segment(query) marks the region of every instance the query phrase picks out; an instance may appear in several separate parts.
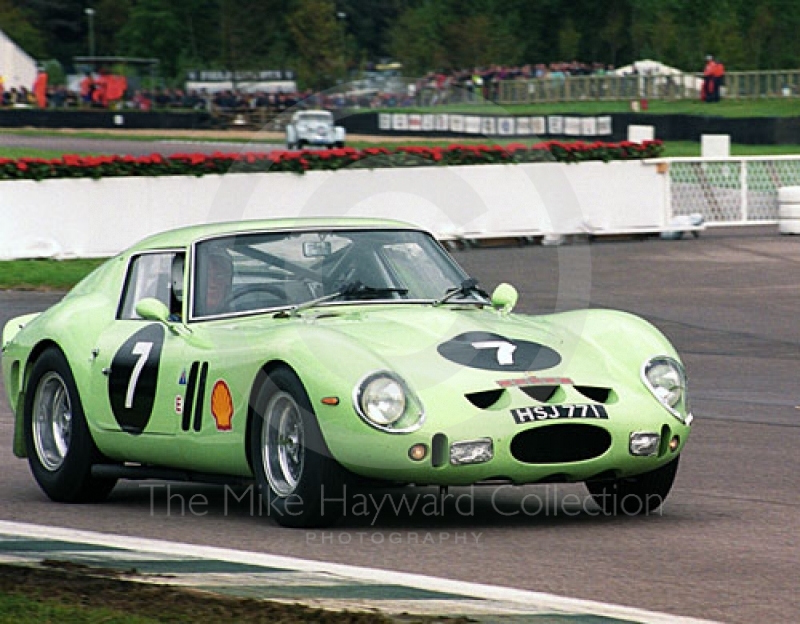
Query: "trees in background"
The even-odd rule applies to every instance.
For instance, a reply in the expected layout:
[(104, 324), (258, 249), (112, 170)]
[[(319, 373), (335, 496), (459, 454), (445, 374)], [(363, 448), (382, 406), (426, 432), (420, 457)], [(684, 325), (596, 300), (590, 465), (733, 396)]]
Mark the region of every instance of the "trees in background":
[(459, 69), (492, 64), (519, 65), (576, 60), (621, 65), (648, 57), (688, 71), (700, 71), (706, 53), (722, 58), (728, 70), (800, 68), (800, 3), (778, 0), (605, 0), (384, 0), (126, 0), (0, 0), (0, 28), (37, 59), (55, 58), (69, 68), (73, 57), (89, 54), (87, 5), (94, 9), (93, 23), (97, 55), (159, 57), (163, 77), (180, 85), (187, 69), (295, 69), (302, 86), (320, 88), (331, 85), (367, 62), (388, 58), (402, 62), (406, 75), (418, 75), (434, 69)]

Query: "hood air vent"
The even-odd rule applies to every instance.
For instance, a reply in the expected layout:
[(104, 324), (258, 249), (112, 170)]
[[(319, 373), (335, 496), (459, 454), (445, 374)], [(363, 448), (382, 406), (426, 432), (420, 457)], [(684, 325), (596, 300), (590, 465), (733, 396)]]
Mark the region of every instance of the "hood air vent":
[(525, 386), (520, 388), (525, 394), (539, 402), (547, 402), (553, 397), (560, 387), (556, 385), (533, 385), (531, 386)]
[(481, 409), (488, 409), (497, 403), (504, 393), (504, 389), (492, 389), (492, 390), (470, 393), (465, 395), (468, 400), (475, 406)]
[(579, 386), (575, 385), (574, 389), (589, 399), (598, 403), (604, 404), (608, 402), (611, 395), (611, 389), (591, 386)]

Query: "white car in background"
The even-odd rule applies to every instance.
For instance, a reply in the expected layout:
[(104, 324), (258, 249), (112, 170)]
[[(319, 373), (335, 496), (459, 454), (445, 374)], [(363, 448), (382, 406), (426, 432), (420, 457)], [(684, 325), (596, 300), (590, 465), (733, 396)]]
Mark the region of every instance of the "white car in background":
[(345, 129), (341, 126), (336, 126), (331, 112), (323, 110), (296, 111), (286, 127), (286, 143), (288, 149), (301, 149), (307, 145), (319, 145), (331, 148), (345, 146)]

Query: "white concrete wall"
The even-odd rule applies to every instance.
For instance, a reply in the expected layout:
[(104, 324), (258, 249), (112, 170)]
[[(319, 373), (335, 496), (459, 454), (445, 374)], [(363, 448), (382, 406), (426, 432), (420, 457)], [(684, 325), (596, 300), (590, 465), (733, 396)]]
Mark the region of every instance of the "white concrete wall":
[(33, 85), (37, 74), (35, 61), (12, 41), (4, 32), (0, 29), (0, 73), (3, 77), (5, 89), (25, 87), (29, 91), (33, 89)]
[(0, 259), (35, 257), (91, 257), (112, 255), (153, 232), (196, 223), (289, 216), (371, 216), (401, 219), (426, 228), (442, 239), (585, 233), (606, 234), (635, 231), (657, 231), (665, 226), (666, 177), (641, 161), (626, 162), (566, 164), (487, 165), (309, 172), (304, 175), (280, 173), (166, 177), (146, 177), (34, 181), (0, 181)]

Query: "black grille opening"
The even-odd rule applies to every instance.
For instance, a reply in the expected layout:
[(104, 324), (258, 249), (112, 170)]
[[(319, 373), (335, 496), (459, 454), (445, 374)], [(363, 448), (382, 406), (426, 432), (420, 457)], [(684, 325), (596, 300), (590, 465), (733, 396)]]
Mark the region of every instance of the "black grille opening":
[(532, 464), (549, 464), (581, 461), (595, 458), (606, 452), (611, 446), (611, 435), (603, 428), (586, 424), (556, 424), (537, 427), (519, 433), (513, 438), (510, 449), (512, 456), (520, 462)]
[(608, 402), (611, 394), (611, 389), (591, 386), (574, 386), (575, 389), (584, 396), (593, 401), (604, 404)]
[(448, 463), (448, 449), (449, 447), (447, 435), (440, 433), (433, 435), (431, 447), (432, 451), (431, 459), (433, 467), (441, 467)]
[(540, 402), (546, 402), (552, 398), (560, 387), (556, 385), (542, 385), (540, 386), (527, 386), (521, 387), (522, 391), (530, 397)]
[(466, 394), (466, 398), (475, 406), (481, 409), (487, 409), (498, 402), (503, 394), (504, 390), (502, 389), (494, 389), (492, 390), (484, 391)]

